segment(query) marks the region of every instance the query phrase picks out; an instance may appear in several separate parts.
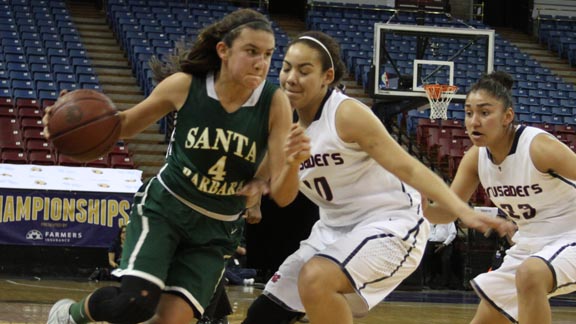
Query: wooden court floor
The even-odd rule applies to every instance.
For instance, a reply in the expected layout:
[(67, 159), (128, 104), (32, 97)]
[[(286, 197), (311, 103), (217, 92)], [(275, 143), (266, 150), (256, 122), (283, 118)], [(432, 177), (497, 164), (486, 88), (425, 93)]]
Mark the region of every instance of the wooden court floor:
[[(439, 291), (426, 290), (422, 291), (401, 291), (395, 292), (386, 300), (372, 310), (367, 317), (355, 320), (355, 324), (380, 324), (384, 323), (403, 324), (451, 324), (468, 323), (475, 311), (477, 299), (473, 292), (467, 291)], [(117, 283), (107, 282), (97, 283), (79, 280), (63, 280), (17, 279), (0, 278), (0, 324), (45, 323), (52, 303), (61, 298), (71, 298), (77, 300), (98, 287)], [(228, 291), (235, 313), (229, 317), (230, 323), (239, 324), (244, 317), (248, 307), (254, 298), (260, 294), (261, 290), (254, 287), (228, 286)], [(576, 324), (576, 296), (570, 295), (559, 298), (552, 299), (553, 319), (553, 324)]]

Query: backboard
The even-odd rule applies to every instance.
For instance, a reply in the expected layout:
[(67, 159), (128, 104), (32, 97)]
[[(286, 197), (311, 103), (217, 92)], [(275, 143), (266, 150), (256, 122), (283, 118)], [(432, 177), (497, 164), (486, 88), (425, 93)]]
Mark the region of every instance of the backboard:
[(446, 11), (448, 4), (448, 0), (396, 0), (395, 5), (395, 9), (414, 10), (440, 11), (441, 12)]
[(373, 71), (371, 85), (373, 98), (384, 99), (388, 101), (402, 100), (421, 97), (426, 99), (426, 94), (422, 86), (426, 84), (442, 84), (455, 85), (459, 87), (458, 91), (454, 97), (453, 102), (464, 102), (468, 88), (480, 78), (483, 74), (492, 72), (494, 64), (494, 30), (484, 29), (377, 23), (374, 27), (374, 38)]

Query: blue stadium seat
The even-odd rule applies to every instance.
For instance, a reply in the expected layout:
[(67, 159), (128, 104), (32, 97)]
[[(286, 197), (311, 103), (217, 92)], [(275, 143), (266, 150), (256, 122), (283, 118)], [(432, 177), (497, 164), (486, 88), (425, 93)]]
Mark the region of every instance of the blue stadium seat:
[(76, 65), (75, 63), (74, 72), (78, 75), (95, 75), (94, 69), (93, 69), (91, 65)]
[(34, 91), (34, 82), (33, 84), (32, 80), (22, 80), (14, 79), (10, 81), (11, 88), (14, 90), (27, 90)]
[(57, 87), (59, 91), (65, 90), (72, 91), (80, 88), (80, 86), (74, 81), (57, 81)]
[(41, 46), (26, 46), (25, 45), (24, 50), (26, 56), (36, 55), (41, 56), (45, 56), (46, 54), (46, 50)]
[(45, 107), (47, 102), (51, 102), (55, 101), (58, 97), (58, 91), (44, 90), (39, 90), (37, 96), (40, 101), (42, 106)]
[(563, 99), (568, 98), (568, 93), (567, 91), (557, 90), (551, 90), (549, 91), (548, 92), (549, 96), (556, 99)]
[(44, 46), (42, 42), (38, 39), (24, 39), (23, 41), (23, 45), (25, 49), (29, 47), (39, 47), (44, 49)]
[(16, 100), (20, 98), (31, 99), (36, 99), (36, 93), (34, 90), (20, 89), (14, 89), (13, 92), (13, 98)]
[(14, 79), (25, 80), (31, 80), (31, 76), (30, 73), (26, 70), (9, 70), (8, 73), (8, 78), (14, 80)]
[(43, 40), (43, 44), (46, 49), (53, 48), (65, 49), (65, 44), (59, 40)]
[(7, 63), (26, 64), (26, 59), (24, 55), (22, 54), (6, 54), (5, 56), (5, 60)]
[(68, 82), (75, 83), (76, 81), (76, 76), (74, 73), (70, 73), (58, 72), (56, 75), (55, 81), (58, 82)]
[(548, 96), (548, 92), (547, 90), (537, 89), (533, 89), (529, 90), (529, 96), (533, 98), (539, 98), (546, 97)]
[(51, 64), (52, 70), (52, 72), (55, 74), (63, 73), (68, 74), (73, 74), (73, 68), (68, 64), (53, 64), (52, 66)]
[(42, 91), (49, 91), (56, 92), (57, 90), (56, 84), (51, 80), (46, 80), (40, 81), (36, 80), (36, 88), (37, 92)]
[(78, 75), (78, 82), (80, 83), (80, 87), (83, 87), (88, 84), (99, 84), (98, 78), (96, 76), (92, 75), (85, 74), (82, 74)]
[(564, 116), (563, 119), (564, 123), (568, 125), (576, 125), (576, 116)]
[(91, 69), (93, 73), (92, 66), (92, 64), (90, 60), (86, 58), (77, 57), (73, 57), (72, 60), (72, 64), (74, 67), (74, 69), (77, 73), (78, 68), (82, 67)]

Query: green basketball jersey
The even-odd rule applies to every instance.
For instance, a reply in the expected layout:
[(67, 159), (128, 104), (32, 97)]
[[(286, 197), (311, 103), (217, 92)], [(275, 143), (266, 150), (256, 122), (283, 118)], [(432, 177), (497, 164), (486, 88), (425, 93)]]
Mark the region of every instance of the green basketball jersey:
[(234, 195), (245, 183), (252, 179), (267, 150), (270, 103), (274, 94), (278, 87), (266, 81), (258, 87), (240, 109), (230, 114), (221, 105), (215, 93), (213, 73), (205, 77), (194, 77), (187, 100), (182, 108), (178, 111), (175, 126), (168, 151), (167, 162), (159, 174), (159, 180), (176, 197), (193, 208), (209, 216), (225, 220), (233, 220), (245, 207), (245, 197)]

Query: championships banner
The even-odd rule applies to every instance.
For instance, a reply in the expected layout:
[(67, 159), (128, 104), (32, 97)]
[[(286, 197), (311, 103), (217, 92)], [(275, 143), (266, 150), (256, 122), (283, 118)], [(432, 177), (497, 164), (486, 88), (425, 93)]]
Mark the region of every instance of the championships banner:
[(52, 166), (0, 164), (0, 244), (90, 247), (108, 247), (117, 235), (120, 227), (128, 222), (133, 196), (141, 184), (141, 170), (110, 169)]

